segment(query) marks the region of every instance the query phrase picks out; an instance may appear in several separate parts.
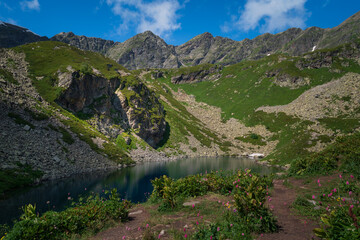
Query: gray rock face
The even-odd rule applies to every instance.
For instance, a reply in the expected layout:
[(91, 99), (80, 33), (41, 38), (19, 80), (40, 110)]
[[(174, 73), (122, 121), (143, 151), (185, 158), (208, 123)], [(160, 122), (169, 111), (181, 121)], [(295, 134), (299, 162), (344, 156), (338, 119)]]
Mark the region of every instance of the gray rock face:
[[(63, 80), (69, 82), (68, 86), (57, 100), (58, 103), (65, 108), (77, 113), (81, 113), (95, 118), (94, 124), (96, 128), (104, 134), (115, 139), (122, 131), (132, 128), (136, 131), (138, 136), (154, 147), (161, 141), (165, 132), (165, 126), (164, 111), (162, 106), (154, 94), (142, 83), (134, 84), (128, 84), (128, 82), (119, 78), (107, 79), (103, 77), (87, 74), (83, 74), (75, 70), (70, 76), (70, 80)], [(120, 125), (122, 128), (114, 127), (114, 125)]]
[(204, 67), (198, 70), (187, 73), (182, 73), (179, 75), (174, 76), (171, 78), (171, 82), (176, 84), (189, 83), (193, 83), (202, 81), (207, 80), (214, 80), (222, 75), (219, 74), (223, 67), (215, 65), (208, 68)]
[(174, 46), (167, 45), (165, 41), (151, 32), (147, 31), (137, 35), (129, 39), (123, 43), (117, 43), (113, 48), (109, 49), (106, 55), (124, 66), (129, 69), (157, 68), (176, 68), (181, 67), (177, 57)]
[(8, 48), (29, 43), (40, 41), (46, 41), (49, 39), (46, 37), (42, 37), (36, 34), (25, 28), (21, 27), (11, 24), (0, 21), (0, 48)]
[(66, 33), (62, 32), (52, 37), (50, 40), (54, 41), (58, 41), (66, 43), (76, 47), (80, 49), (96, 52), (98, 52), (104, 54), (108, 51), (108, 49), (114, 46), (115, 42), (110, 40), (105, 40), (100, 38), (81, 36), (75, 35), (74, 33), (70, 32)]

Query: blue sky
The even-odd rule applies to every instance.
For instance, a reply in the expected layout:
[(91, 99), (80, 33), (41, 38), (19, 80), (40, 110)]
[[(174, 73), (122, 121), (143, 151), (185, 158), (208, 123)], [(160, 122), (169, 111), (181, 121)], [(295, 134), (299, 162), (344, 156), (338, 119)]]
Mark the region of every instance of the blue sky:
[(276, 33), (281, 32), (291, 27), (299, 27), (304, 29), (311, 26), (316, 26), (324, 28), (330, 28), (338, 25), (352, 15), (360, 10), (360, 0), (0, 0), (0, 20), (25, 27), (42, 36), (50, 37), (58, 33), (71, 31), (78, 35), (85, 35), (91, 37), (98, 37), (122, 42), (138, 33), (149, 30), (162, 37), (168, 44), (179, 45), (204, 32), (209, 32), (216, 36), (228, 37), (235, 40), (242, 40), (246, 38), (253, 38), (265, 32)]

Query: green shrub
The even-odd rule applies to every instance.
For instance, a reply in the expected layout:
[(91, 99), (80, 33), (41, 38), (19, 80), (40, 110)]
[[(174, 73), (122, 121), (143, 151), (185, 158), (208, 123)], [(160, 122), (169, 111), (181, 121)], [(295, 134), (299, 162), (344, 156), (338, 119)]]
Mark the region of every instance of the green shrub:
[(253, 133), (250, 135), (251, 138), (255, 140), (260, 138), (259, 137), (257, 134)]
[(41, 121), (49, 119), (49, 116), (47, 114), (40, 112), (35, 112), (29, 109), (25, 109), (30, 115), (34, 120)]
[(80, 67), (80, 72), (82, 72), (84, 74), (92, 74), (92, 68), (88, 65), (90, 64), (84, 63), (82, 63)]
[(0, 76), (1, 76), (7, 81), (16, 85), (19, 85), (18, 81), (14, 79), (13, 74), (7, 70), (5, 69), (0, 69)]
[(315, 235), (321, 239), (360, 239), (360, 231), (359, 222), (357, 219), (358, 216), (360, 216), (360, 207), (343, 206), (337, 208), (331, 212), (329, 216), (324, 215), (321, 219), (322, 224), (322, 228), (315, 228), (314, 231)]
[(73, 206), (61, 212), (48, 211), (41, 216), (35, 215), (35, 207), (29, 205), (24, 207), (24, 213), (19, 221), (15, 223), (15, 224), (11, 231), (6, 235), (5, 239), (21, 239), (25, 240), (30, 239), (66, 239), (86, 233), (87, 234), (90, 232), (95, 233), (104, 227), (107, 222), (112, 221), (126, 221), (128, 218), (128, 210), (130, 207), (130, 202), (126, 200), (121, 201), (116, 189), (113, 189), (107, 198), (99, 197), (99, 195), (91, 195), (85, 200), (80, 199), (79, 203), (73, 203)]
[(62, 134), (62, 140), (66, 143), (70, 145), (74, 143), (75, 141), (72, 137), (70, 133), (65, 129), (61, 127), (58, 127), (59, 132)]

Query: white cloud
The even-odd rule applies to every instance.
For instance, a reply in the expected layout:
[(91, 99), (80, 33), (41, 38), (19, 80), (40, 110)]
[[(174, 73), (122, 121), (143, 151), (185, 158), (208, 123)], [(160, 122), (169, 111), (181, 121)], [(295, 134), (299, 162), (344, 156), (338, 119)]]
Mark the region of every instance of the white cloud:
[(122, 20), (122, 24), (118, 27), (118, 33), (120, 34), (128, 31), (130, 27), (135, 26), (137, 33), (143, 32), (149, 30), (156, 34), (166, 38), (174, 31), (180, 28), (182, 26), (178, 21), (179, 15), (178, 17), (177, 11), (182, 8), (187, 1), (182, 5), (176, 0), (157, 0), (149, 2), (146, 2), (142, 0), (107, 0), (107, 4), (111, 7), (114, 14), (120, 16)]
[(247, 0), (244, 9), (235, 24), (236, 27), (244, 31), (253, 30), (259, 28), (261, 32), (272, 32), (276, 31), (283, 30), (289, 27), (304, 27), (307, 16), (306, 15), (305, 2), (306, 4), (307, 0)]
[(20, 2), (20, 5), (23, 11), (28, 10), (35, 10), (39, 11), (40, 9), (40, 5), (38, 0), (32, 0), (30, 1), (24, 1)]
[(13, 10), (9, 5), (4, 2), (0, 2), (0, 7), (4, 7), (5, 8), (9, 11), (12, 11)]

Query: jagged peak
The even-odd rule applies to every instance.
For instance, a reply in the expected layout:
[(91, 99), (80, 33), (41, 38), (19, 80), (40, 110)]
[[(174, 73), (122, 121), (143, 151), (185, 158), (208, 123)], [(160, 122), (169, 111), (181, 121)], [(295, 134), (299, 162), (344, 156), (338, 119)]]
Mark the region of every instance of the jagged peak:
[(153, 33), (152, 31), (148, 30), (147, 31), (140, 33), (134, 36), (135, 37), (145, 37), (156, 38), (160, 38), (161, 40), (161, 37)]
[(201, 34), (197, 37), (201, 37), (206, 38), (204, 37), (209, 38), (213, 38), (213, 35), (212, 34), (208, 32), (205, 32)]

